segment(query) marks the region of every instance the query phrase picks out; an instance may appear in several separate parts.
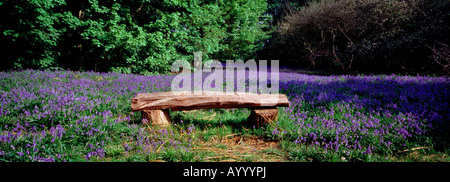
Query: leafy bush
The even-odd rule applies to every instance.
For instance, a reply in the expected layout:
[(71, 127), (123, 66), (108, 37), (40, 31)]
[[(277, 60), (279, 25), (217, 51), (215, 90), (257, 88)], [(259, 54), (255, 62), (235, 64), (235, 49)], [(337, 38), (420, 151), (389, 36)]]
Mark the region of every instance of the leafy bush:
[(448, 73), (448, 58), (445, 53), (448, 49), (449, 40), (445, 32), (449, 32), (448, 13), (450, 2), (442, 0), (435, 0), (431, 1), (417, 0), (398, 1), (394, 0), (379, 1), (375, 0), (319, 0), (309, 2), (307, 6), (301, 7), (299, 11), (294, 9), (278, 23), (278, 27), (271, 45), (272, 52), (276, 53), (273, 57), (279, 56), (279, 59), (293, 60), (304, 65), (309, 65), (320, 68), (327, 67), (337, 67), (344, 72), (399, 72), (408, 73), (423, 72), (430, 73), (430, 71)]
[(184, 0), (167, 0), (153, 1), (147, 0), (139, 1), (57, 0), (42, 1), (38, 0), (5, 0), (0, 3), (0, 12), (3, 21), (0, 25), (0, 40), (4, 45), (8, 45), (6, 49), (2, 49), (3, 61), (2, 69), (47, 68), (66, 68), (77, 70), (112, 71), (127, 73), (142, 73), (165, 72), (170, 70), (170, 64), (177, 59), (193, 59), (192, 52), (202, 51), (205, 59), (249, 59), (262, 45), (261, 40), (266, 39), (270, 32), (267, 27), (271, 17), (262, 14), (267, 10), (266, 2), (262, 0), (253, 1), (235, 0), (204, 1)]

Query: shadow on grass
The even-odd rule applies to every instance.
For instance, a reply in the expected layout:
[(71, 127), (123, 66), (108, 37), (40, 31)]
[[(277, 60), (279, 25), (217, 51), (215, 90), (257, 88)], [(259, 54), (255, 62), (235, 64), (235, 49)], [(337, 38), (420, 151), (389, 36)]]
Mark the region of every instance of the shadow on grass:
[(207, 133), (222, 130), (227, 131), (228, 135), (235, 135), (248, 136), (252, 135), (260, 137), (266, 140), (274, 140), (268, 136), (267, 137), (268, 126), (264, 126), (259, 128), (255, 127), (252, 123), (248, 122), (247, 119), (251, 112), (244, 111), (248, 109), (242, 109), (232, 111), (224, 109), (201, 110), (197, 110), (192, 113), (186, 113), (179, 111), (171, 113), (172, 119), (172, 124), (175, 125), (175, 124), (186, 128), (191, 126), (195, 126), (198, 130), (206, 131)]
[[(191, 124), (202, 129), (221, 127), (222, 125), (229, 126), (233, 128), (237, 128), (248, 127), (247, 117), (241, 116), (234, 116), (233, 113), (227, 113), (221, 109), (214, 109), (210, 116), (202, 113), (198, 113), (195, 115), (191, 115), (184, 113), (180, 111), (175, 112), (171, 112), (172, 118), (172, 123), (180, 125), (181, 124)], [(203, 117), (202, 119), (198, 116)], [(199, 112), (204, 112), (203, 110)]]

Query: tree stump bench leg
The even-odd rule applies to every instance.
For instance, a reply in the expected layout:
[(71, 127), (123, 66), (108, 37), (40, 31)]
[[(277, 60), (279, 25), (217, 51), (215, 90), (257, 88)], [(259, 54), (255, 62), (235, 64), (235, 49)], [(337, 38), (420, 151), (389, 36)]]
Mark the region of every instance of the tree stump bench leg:
[(271, 123), (276, 120), (277, 120), (278, 110), (276, 107), (272, 108), (256, 109), (252, 108), (251, 111), (251, 112), (247, 120), (248, 123), (251, 127), (252, 125), (255, 126), (257, 128), (261, 127), (267, 124)]
[(167, 109), (163, 110), (146, 110), (142, 111), (142, 120), (146, 119), (149, 124), (156, 125), (165, 126), (170, 124), (171, 122), (169, 111), (170, 110)]

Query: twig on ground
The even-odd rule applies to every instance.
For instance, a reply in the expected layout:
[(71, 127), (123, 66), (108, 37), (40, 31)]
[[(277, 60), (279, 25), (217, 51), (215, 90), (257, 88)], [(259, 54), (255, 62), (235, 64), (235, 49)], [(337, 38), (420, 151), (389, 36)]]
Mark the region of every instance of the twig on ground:
[(427, 147), (418, 147), (410, 149), (405, 149), (407, 150), (400, 151), (401, 153), (411, 151), (418, 150), (427, 149), (425, 148), (430, 148), (430, 146), (425, 146)]

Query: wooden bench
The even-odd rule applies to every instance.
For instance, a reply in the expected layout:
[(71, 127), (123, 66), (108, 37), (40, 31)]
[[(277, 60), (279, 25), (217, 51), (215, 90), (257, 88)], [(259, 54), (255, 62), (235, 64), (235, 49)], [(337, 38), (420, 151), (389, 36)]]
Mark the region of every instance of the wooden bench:
[(277, 119), (278, 111), (277, 107), (289, 107), (289, 102), (285, 94), (258, 94), (242, 92), (235, 92), (231, 93), (221, 92), (200, 92), (169, 92), (147, 93), (141, 93), (139, 94), (131, 100), (131, 107), (133, 112), (142, 111), (142, 119), (145, 119), (155, 125), (168, 125), (171, 121), (169, 111), (169, 109), (173, 111), (183, 111), (201, 109), (226, 108), (247, 108), (251, 109), (251, 112), (247, 122), (255, 127), (259, 127)]

